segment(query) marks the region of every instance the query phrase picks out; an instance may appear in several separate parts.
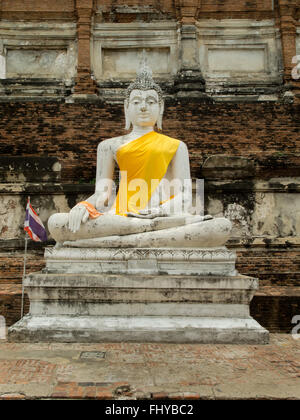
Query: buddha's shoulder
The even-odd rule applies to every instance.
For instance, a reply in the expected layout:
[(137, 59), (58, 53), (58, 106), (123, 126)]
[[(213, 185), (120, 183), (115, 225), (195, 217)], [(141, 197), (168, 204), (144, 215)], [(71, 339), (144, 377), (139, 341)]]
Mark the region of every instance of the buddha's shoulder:
[(115, 137), (103, 140), (99, 143), (98, 148), (103, 150), (104, 149), (115, 149), (113, 148), (118, 147), (119, 144), (123, 142), (124, 138), (124, 136), (117, 136), (119, 137)]
[(171, 142), (173, 142), (177, 144), (179, 143), (179, 146), (183, 147), (186, 146), (184, 142), (178, 139), (165, 135), (161, 133), (159, 133), (159, 135), (162, 141)]

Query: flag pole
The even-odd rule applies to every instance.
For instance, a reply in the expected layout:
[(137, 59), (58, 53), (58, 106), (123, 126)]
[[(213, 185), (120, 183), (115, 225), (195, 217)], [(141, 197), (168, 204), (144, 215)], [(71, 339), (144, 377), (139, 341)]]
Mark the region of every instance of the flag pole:
[[(24, 281), (26, 273), (26, 267), (27, 253), (28, 235), (26, 231), (25, 233), (25, 243), (24, 258), (23, 269), (22, 286), (22, 290), (21, 307), (21, 318), (23, 317), (24, 307)], [(30, 202), (30, 196), (28, 196), (28, 202)]]
[(26, 268), (27, 250), (27, 245), (28, 241), (27, 232), (25, 234), (25, 243), (24, 260), (23, 272), (22, 283), (22, 293), (21, 310), (21, 318), (23, 317), (24, 307), (24, 281), (26, 273)]

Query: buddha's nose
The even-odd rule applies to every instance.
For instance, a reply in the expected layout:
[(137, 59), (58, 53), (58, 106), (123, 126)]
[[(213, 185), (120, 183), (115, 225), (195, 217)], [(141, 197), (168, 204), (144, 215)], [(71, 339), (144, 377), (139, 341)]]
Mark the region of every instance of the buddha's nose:
[(146, 101), (143, 101), (141, 104), (141, 111), (146, 111), (147, 109), (147, 105)]

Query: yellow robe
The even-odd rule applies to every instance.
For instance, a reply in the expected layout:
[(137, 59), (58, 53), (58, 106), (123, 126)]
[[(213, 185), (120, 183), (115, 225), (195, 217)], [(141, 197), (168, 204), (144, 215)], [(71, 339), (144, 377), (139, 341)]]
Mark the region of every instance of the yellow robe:
[(146, 207), (152, 195), (164, 176), (171, 161), (178, 148), (180, 141), (153, 131), (120, 147), (117, 151), (117, 160), (121, 173), (121, 179), (118, 194), (116, 200), (116, 214), (124, 215), (128, 212), (133, 212), (137, 213)]
[[(165, 175), (169, 165), (178, 148), (180, 141), (152, 131), (126, 144), (119, 147), (116, 154), (117, 160), (121, 174), (121, 179), (118, 193), (115, 201), (116, 213), (118, 215), (126, 216), (127, 212), (132, 212), (137, 213), (146, 207), (152, 195)], [(98, 217), (101, 213), (97, 215), (86, 206), (92, 218)]]

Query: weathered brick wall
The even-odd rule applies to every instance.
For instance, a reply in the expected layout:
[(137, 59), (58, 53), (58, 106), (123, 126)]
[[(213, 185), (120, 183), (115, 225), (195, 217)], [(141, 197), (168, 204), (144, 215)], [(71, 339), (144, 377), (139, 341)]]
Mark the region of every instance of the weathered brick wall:
[[(7, 327), (11, 326), (21, 318), (21, 304), (22, 300), (21, 287), (20, 285), (17, 295), (14, 285), (4, 284), (0, 284), (0, 314), (5, 317), (5, 322)], [(24, 299), (24, 309), (23, 313), (26, 314), (29, 312), (29, 300), (27, 294), (25, 294)]]
[(230, 11), (245, 11), (250, 10), (263, 11), (267, 10), (269, 11), (273, 10), (273, 6), (274, 2), (271, 0), (259, 0), (261, 1), (253, 0), (235, 0), (234, 2), (230, 2), (222, 0), (201, 0), (201, 10), (206, 11), (223, 11), (221, 12)]
[[(215, 154), (224, 154), (251, 157), (275, 171), (279, 160), (285, 169), (285, 176), (289, 175), (289, 163), (294, 161), (293, 166), (297, 163), (295, 155), (299, 147), (300, 105), (283, 105), (268, 103), (240, 104), (206, 104), (190, 100), (167, 104), (164, 119), (163, 133), (185, 141), (189, 149), (193, 177), (201, 177), (200, 167), (206, 157)], [(102, 104), (11, 103), (0, 105), (0, 155), (25, 156), (44, 155), (58, 157), (62, 165), (62, 180), (76, 182), (89, 181), (95, 177), (96, 149), (99, 141), (124, 133), (124, 124), (123, 107), (119, 105)]]
[(75, 0), (53, 0), (50, 2), (35, 0), (1, 0), (0, 5), (0, 16), (5, 19), (49, 19), (75, 19)]
[(226, 19), (235, 18), (242, 19), (246, 18), (257, 19), (266, 19), (274, 17), (276, 12), (276, 7), (274, 10), (272, 0), (263, 0), (259, 1), (253, 0), (237, 0), (233, 1), (211, 0), (202, 0), (200, 8), (198, 14), (198, 18), (221, 18)]
[(176, 14), (175, 1), (171, 0), (156, 1), (150, 0), (121, 0), (117, 2), (113, 0), (96, 0), (95, 11), (102, 11), (104, 21), (109, 22), (128, 22), (136, 20), (135, 10), (139, 10), (139, 18), (144, 20), (164, 18), (165, 19), (176, 19)]
[[(129, 22), (137, 19), (141, 20), (158, 19), (164, 17), (164, 19), (175, 19), (194, 7), (196, 19), (202, 19), (213, 18), (217, 19), (236, 18), (241, 19), (245, 18), (258, 19), (265, 19), (277, 17), (280, 2), (287, 0), (259, 0), (237, 0), (233, 1), (215, 0), (189, 1), (167, 0), (93, 0), (93, 9), (98, 13), (101, 11), (104, 21), (117, 22)], [(76, 11), (78, 0), (54, 0), (50, 2), (45, 2), (38, 0), (2, 0), (0, 3), (0, 12), (3, 18), (10, 19), (68, 19), (76, 20)], [(293, 0), (294, 5), (299, 7), (299, 0)], [(291, 4), (292, 0), (288, 0)], [(135, 9), (138, 13), (134, 13)]]
[[(238, 12), (240, 17), (243, 17), (243, 13), (247, 15), (255, 13), (258, 17), (267, 17), (261, 13), (273, 13), (272, 0), (263, 0), (259, 1), (253, 0), (237, 0), (233, 2), (221, 0), (203, 0), (200, 2), (197, 0), (191, 2), (175, 0), (118, 0), (94, 0), (94, 10), (102, 10), (107, 20), (113, 19), (111, 14), (114, 14), (114, 18), (125, 19), (128, 21), (132, 19), (133, 15), (133, 10), (138, 8), (146, 13), (148, 8), (150, 16), (152, 11), (157, 11), (176, 18), (176, 10), (185, 7), (190, 7), (191, 4), (197, 6), (200, 16), (210, 13), (216, 15), (230, 16), (235, 17)], [(38, 0), (2, 0), (1, 8), (5, 17), (20, 17), (26, 13), (34, 13), (35, 16), (41, 16), (44, 12), (44, 16), (50, 13), (55, 13), (58, 18), (60, 13), (62, 17), (66, 17), (68, 12), (70, 15), (76, 8), (76, 1), (72, 0), (54, 0), (50, 2), (42, 2)], [(118, 16), (118, 10), (123, 11)], [(126, 9), (129, 9), (126, 15)]]
[(237, 252), (237, 262), (236, 267), (239, 273), (259, 278), (260, 282), (260, 286), (293, 286), (291, 287), (299, 286), (300, 282), (300, 274), (299, 270), (300, 266), (300, 257), (298, 249), (289, 249), (288, 247), (285, 249), (252, 249), (248, 250), (244, 249)]
[[(12, 252), (0, 252), (0, 284), (5, 284), (10, 285), (17, 284), (21, 284), (23, 272), (24, 262), (24, 250), (20, 249)], [(43, 250), (35, 251), (30, 249), (27, 256), (26, 261), (26, 271), (27, 273), (39, 271), (45, 266), (43, 255)]]

